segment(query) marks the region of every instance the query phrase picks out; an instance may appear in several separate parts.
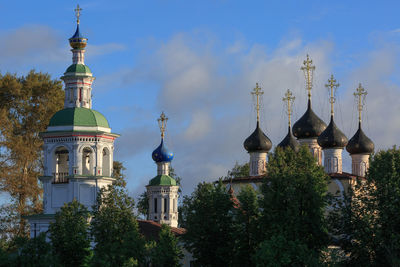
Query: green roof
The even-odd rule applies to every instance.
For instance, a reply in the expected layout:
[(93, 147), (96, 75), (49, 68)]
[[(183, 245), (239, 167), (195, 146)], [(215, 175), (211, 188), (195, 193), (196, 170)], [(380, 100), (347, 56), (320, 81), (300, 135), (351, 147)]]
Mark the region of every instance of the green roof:
[(152, 186), (166, 185), (167, 186), (176, 186), (176, 180), (171, 177), (167, 175), (157, 175), (157, 176), (150, 180), (149, 185)]
[(83, 64), (71, 64), (73, 65), (69, 66), (65, 73), (86, 73), (90, 74), (92, 73), (89, 67)]
[(97, 127), (101, 127), (110, 128), (109, 124), (106, 118), (99, 112), (92, 109), (74, 107), (76, 108), (68, 108), (61, 110), (54, 114), (50, 121), (49, 126), (78, 126)]

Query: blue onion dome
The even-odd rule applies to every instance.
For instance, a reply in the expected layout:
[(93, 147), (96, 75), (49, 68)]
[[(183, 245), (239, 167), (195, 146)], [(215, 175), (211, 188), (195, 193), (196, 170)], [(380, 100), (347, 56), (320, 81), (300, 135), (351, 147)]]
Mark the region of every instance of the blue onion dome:
[(317, 140), (318, 144), (324, 149), (333, 148), (343, 148), (347, 145), (348, 141), (347, 137), (344, 134), (336, 125), (334, 121), (333, 116), (331, 116), (331, 118), (330, 122), (328, 126), (319, 136)]
[(152, 156), (153, 160), (157, 163), (162, 162), (171, 162), (174, 156), (173, 152), (172, 152), (167, 148), (164, 145), (164, 141), (165, 140), (161, 139), (161, 144), (153, 151)]
[(278, 145), (278, 147), (280, 147), (284, 149), (289, 147), (293, 150), (297, 152), (299, 149), (300, 145), (299, 143), (293, 135), (292, 132), (290, 125), (288, 128), (288, 132), (286, 136)]
[(362, 130), (361, 125), (359, 122), (359, 126), (358, 130), (352, 138), (351, 138), (346, 147), (346, 150), (351, 154), (369, 154), (373, 153), (374, 149), (374, 143), (366, 136)]
[(252, 134), (244, 141), (244, 148), (249, 152), (267, 152), (271, 149), (272, 145), (271, 141), (264, 133), (260, 128), (259, 126), (259, 122), (257, 122), (257, 124), (256, 128)]
[(80, 32), (79, 28), (79, 24), (77, 24), (76, 32), (75, 33), (69, 40), (70, 46), (74, 49), (83, 49), (86, 47), (87, 43), (87, 38), (83, 37), (83, 36)]
[(325, 130), (326, 126), (326, 125), (313, 111), (311, 107), (311, 102), (312, 101), (308, 100), (308, 106), (307, 110), (303, 116), (293, 125), (293, 135), (299, 139), (308, 138), (313, 138), (317, 137)]

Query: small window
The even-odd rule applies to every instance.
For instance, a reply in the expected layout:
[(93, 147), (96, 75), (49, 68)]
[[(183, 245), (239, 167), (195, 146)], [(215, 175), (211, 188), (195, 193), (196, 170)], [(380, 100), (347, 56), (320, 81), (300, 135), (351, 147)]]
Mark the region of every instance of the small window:
[(168, 212), (167, 211), (167, 198), (164, 198), (164, 213)]
[(157, 198), (155, 198), (154, 201), (154, 212), (157, 213)]

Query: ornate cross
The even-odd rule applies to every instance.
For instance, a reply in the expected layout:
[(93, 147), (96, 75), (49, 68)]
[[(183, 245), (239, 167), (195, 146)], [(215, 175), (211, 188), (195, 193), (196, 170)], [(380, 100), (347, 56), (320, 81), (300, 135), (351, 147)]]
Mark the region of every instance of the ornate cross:
[(295, 99), (295, 98), (290, 90), (288, 89), (285, 94), (285, 97), (281, 99), (285, 102), (285, 103), (287, 106), (288, 124), (290, 128), (291, 126), (291, 122), (292, 106)]
[(165, 116), (164, 112), (162, 112), (160, 116), (161, 117), (157, 119), (160, 129), (161, 133), (161, 138), (164, 139), (166, 126), (166, 123), (168, 119), (169, 118)]
[(308, 53), (307, 55), (307, 59), (303, 61), (304, 66), (300, 68), (304, 73), (306, 80), (306, 88), (308, 91), (308, 98), (310, 101), (311, 97), (311, 90), (313, 85), (312, 83), (313, 77), (313, 73), (315, 69), (315, 66), (312, 65), (313, 62), (312, 61), (309, 57)]
[(357, 103), (358, 107), (359, 117), (359, 121), (361, 124), (361, 115), (364, 104), (365, 98), (367, 94), (367, 93), (363, 87), (362, 86), (360, 82), (358, 87), (355, 93), (353, 93), (356, 98)]
[(256, 96), (256, 104), (257, 118), (257, 122), (259, 122), (259, 117), (260, 119), (259, 112), (260, 108), (259, 103), (259, 96), (260, 96), (264, 93), (259, 86), (257, 82), (256, 85), (256, 86), (251, 93), (251, 94)]
[(74, 9), (76, 18), (77, 18), (77, 24), (81, 23), (80, 22), (80, 17), (82, 9), (78, 6), (80, 5), (78, 4), (76, 9)]
[(326, 84), (325, 85), (326, 88), (328, 88), (330, 95), (329, 101), (331, 105), (331, 116), (335, 115), (334, 114), (334, 104), (336, 99), (335, 96), (336, 91), (340, 84), (338, 83), (336, 83), (336, 79), (334, 79), (333, 73), (330, 79), (328, 79), (328, 83)]

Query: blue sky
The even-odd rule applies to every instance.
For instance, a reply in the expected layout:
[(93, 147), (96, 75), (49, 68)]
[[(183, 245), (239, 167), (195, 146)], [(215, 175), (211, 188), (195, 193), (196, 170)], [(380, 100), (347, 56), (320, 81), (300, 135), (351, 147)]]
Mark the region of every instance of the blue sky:
[[(109, 1), (79, 1), (83, 9), (81, 19), (81, 32), (89, 39), (85, 62), (91, 69), (96, 79), (93, 85), (94, 108), (107, 117), (114, 132), (123, 134), (116, 142), (115, 159), (122, 161), (127, 168), (128, 186), (133, 195), (143, 191), (145, 183), (156, 174), (156, 167), (151, 158), (151, 152), (159, 143), (159, 132), (156, 119), (163, 110), (170, 119), (167, 128), (167, 144), (175, 153), (173, 166), (182, 178), (184, 192), (189, 194), (199, 181), (211, 181), (223, 175), (237, 162), (244, 163), (249, 159), (241, 143), (255, 128), (255, 113), (250, 91), (258, 81), (264, 91), (261, 119), (263, 129), (276, 145), (286, 135), (286, 116), (281, 98), (288, 87), (296, 95), (294, 121), (304, 113), (306, 98), (303, 75), (299, 69), (308, 52), (316, 65), (313, 107), (317, 114), (327, 122), (329, 117), (328, 95), (324, 85), (332, 72), (340, 84), (336, 109), (336, 122), (349, 139), (356, 131), (356, 114), (352, 93), (360, 81), (368, 92), (366, 109), (363, 122), (365, 131), (375, 142), (377, 149), (384, 149), (398, 143), (400, 107), (397, 100), (400, 95), (400, 24), (398, 17), (400, 2), (395, 1), (118, 1), (114, 4)], [(0, 71), (23, 74), (32, 69), (49, 73), (58, 79), (72, 62), (68, 39), (74, 33), (76, 25), (73, 10), (78, 2), (66, 1), (2, 1), (0, 5)], [(345, 170), (350, 171), (349, 157), (344, 151)]]

